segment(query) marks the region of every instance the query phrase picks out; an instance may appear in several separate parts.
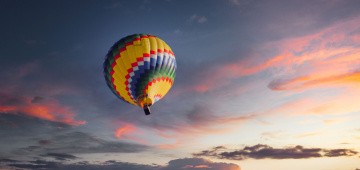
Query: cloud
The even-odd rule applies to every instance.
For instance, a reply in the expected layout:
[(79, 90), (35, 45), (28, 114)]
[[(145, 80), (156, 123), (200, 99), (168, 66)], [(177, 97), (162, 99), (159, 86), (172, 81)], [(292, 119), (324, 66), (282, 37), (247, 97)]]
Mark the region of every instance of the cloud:
[[(81, 132), (69, 132), (62, 134), (56, 135), (48, 139), (49, 143), (45, 146), (41, 145), (29, 146), (25, 148), (20, 149), (19, 151), (25, 151), (31, 149), (32, 154), (37, 153), (41, 155), (45, 155), (49, 153), (65, 153), (74, 154), (97, 153), (135, 153), (144, 151), (149, 149), (150, 147), (143, 145), (125, 142), (115, 141), (110, 141), (99, 138), (87, 133)], [(44, 140), (45, 139), (40, 139), (39, 143)]]
[(359, 152), (353, 151), (355, 150), (343, 149), (334, 149), (332, 150), (328, 150), (326, 151), (324, 156), (327, 157), (333, 157), (348, 156), (352, 156), (357, 154)]
[[(352, 101), (360, 100), (360, 89), (354, 88), (356, 89), (350, 88), (346, 88), (344, 89), (334, 90), (330, 94), (328, 90), (326, 94), (319, 92), (318, 95), (313, 95), (317, 92), (313, 92), (308, 95), (304, 95), (303, 97), (299, 98), (292, 99), (270, 109), (261, 112), (270, 115), (280, 115), (278, 114), (285, 115), (334, 115), (345, 114), (358, 111), (360, 110), (359, 105), (358, 105)], [(323, 122), (327, 124), (332, 123), (341, 123), (341, 121), (346, 121), (346, 119), (342, 119), (338, 118), (337, 120), (325, 119)]]
[(240, 5), (240, 0), (229, 0), (230, 3), (234, 5)]
[(267, 140), (269, 139), (273, 139), (282, 137), (284, 134), (284, 132), (282, 131), (268, 131), (270, 132), (265, 132), (261, 133), (261, 138), (263, 138)]
[(31, 101), (31, 103), (39, 103), (44, 100), (44, 98), (39, 96), (35, 96)]
[(193, 14), (188, 20), (190, 22), (196, 22), (200, 24), (202, 24), (208, 21), (207, 17), (198, 15), (197, 14)]
[(3, 159), (0, 159), (0, 163), (10, 163), (19, 162), (19, 161), (11, 159), (5, 159), (7, 158)]
[(261, 61), (254, 61), (256, 54), (250, 52), (246, 54), (241, 54), (242, 56), (235, 59), (222, 60), (204, 64), (207, 68), (194, 71), (190, 74), (195, 74), (196, 79), (192, 81), (188, 81), (186, 85), (180, 89), (177, 89), (181, 92), (192, 92), (203, 93), (215, 91), (220, 90), (234, 91), (234, 88), (228, 88), (233, 82), (241, 78), (251, 76), (270, 69), (280, 64), (284, 57), (285, 56), (277, 56), (266, 59), (261, 59)]
[(114, 135), (115, 137), (120, 139), (121, 138), (125, 136), (126, 135), (128, 135), (136, 130), (135, 126), (134, 126), (130, 124), (125, 124), (124, 126), (120, 127), (115, 130)]
[(40, 140), (37, 142), (41, 145), (47, 145), (51, 144), (51, 141), (49, 140)]
[(319, 132), (308, 132), (306, 133), (302, 133), (297, 135), (296, 137), (299, 138), (303, 138), (313, 136), (317, 136), (323, 133)]
[(240, 170), (240, 168), (237, 164), (218, 162), (213, 162), (205, 159), (197, 158), (185, 158), (181, 159), (170, 160), (168, 164), (164, 166), (156, 165), (148, 165), (125, 162), (122, 162), (111, 160), (94, 164), (86, 162), (69, 163), (65, 164), (61, 162), (38, 160), (26, 162), (13, 162), (8, 164), (8, 166), (19, 168), (30, 169), (48, 169), (61, 170), (59, 169), (68, 170), (116, 170), (120, 169), (143, 170), (194, 170), (204, 169), (211, 170)]
[(28, 169), (53, 169), (58, 167), (59, 163), (50, 161), (38, 160), (34, 160), (36, 161), (31, 161), (23, 163), (16, 163), (8, 164), (8, 166), (17, 168)]
[(234, 59), (227, 59), (225, 62), (222, 57), (219, 61), (203, 64), (207, 67), (202, 71), (196, 71), (194, 76), (199, 79), (190, 82), (179, 91), (183, 92), (194, 92), (203, 93), (226, 87), (234, 81), (244, 77), (251, 76), (260, 73), (267, 72), (273, 80), (268, 85), (269, 89), (274, 90), (304, 90), (328, 86), (337, 87), (351, 85), (355, 88), (359, 82), (360, 53), (360, 49), (357, 42), (360, 36), (356, 30), (360, 28), (359, 24), (360, 17), (354, 17), (347, 20), (343, 20), (333, 24), (330, 26), (310, 34), (294, 37), (285, 38), (275, 41), (266, 42), (254, 47), (255, 50), (242, 53)]
[(168, 165), (165, 167), (161, 168), (161, 170), (185, 170), (183, 169), (192, 170), (204, 169), (217, 170), (240, 170), (240, 168), (238, 165), (230, 163), (216, 162), (212, 162), (212, 161), (200, 158), (185, 158), (181, 159), (178, 159), (169, 161)]
[(190, 125), (197, 126), (198, 128), (203, 127), (208, 127), (208, 125), (213, 124), (225, 124), (236, 123), (240, 123), (245, 121), (254, 119), (257, 115), (244, 115), (236, 117), (228, 117), (218, 116), (214, 115), (214, 113), (210, 108), (205, 105), (196, 105), (186, 116), (187, 119)]
[(84, 124), (87, 122), (80, 120), (75, 120), (75, 114), (69, 107), (61, 105), (57, 100), (53, 99), (48, 99), (46, 100), (38, 96), (34, 97), (30, 97), (18, 96), (8, 94), (0, 93), (0, 114), (23, 114), (34, 117), (50, 121), (59, 122), (75, 126)]
[(75, 156), (70, 154), (62, 153), (47, 153), (43, 155), (40, 156), (45, 157), (50, 157), (60, 161), (69, 160), (77, 159), (78, 157)]
[(50, 121), (30, 116), (23, 114), (5, 114), (1, 113), (0, 116), (0, 139), (1, 137), (0, 144), (2, 146), (7, 146), (0, 148), (0, 152), (2, 156), (6, 156), (6, 158), (11, 158), (11, 156), (19, 157), (23, 157), (29, 155), (34, 155), (30, 152), (25, 152), (23, 151), (18, 154), (14, 153), (17, 149), (29, 146), (37, 146), (35, 147), (29, 147), (29, 149), (33, 149), (44, 146), (52, 142), (44, 140), (37, 138), (44, 138), (56, 134), (61, 134), (71, 130), (73, 126), (63, 123)]
[(4, 158), (11, 159), (15, 158), (19, 160), (26, 160), (35, 157), (43, 157), (52, 158), (56, 160), (73, 160), (77, 158), (78, 154), (109, 153), (137, 153), (146, 151), (152, 148), (150, 146), (115, 140), (110, 140), (98, 137), (89, 133), (76, 131), (76, 127), (59, 122), (54, 122), (19, 114), (0, 114), (0, 139), (0, 145), (5, 146), (0, 148), (0, 153)]
[(332, 119), (327, 119), (323, 120), (323, 123), (328, 125), (339, 124), (345, 122), (349, 120), (348, 118), (330, 118)]
[(360, 82), (360, 71), (355, 71), (357, 72), (348, 73), (340, 75), (331, 76), (319, 78), (313, 78), (316, 77), (312, 75), (306, 76), (298, 77), (286, 80), (277, 79), (269, 83), (268, 87), (273, 90), (290, 90), (303, 89), (322, 86), (329, 85), (335, 85), (348, 84), (352, 83), (359, 84)]
[(129, 123), (121, 122), (122, 126), (116, 129), (114, 133), (114, 136), (119, 139), (122, 139), (134, 141), (134, 142), (144, 144), (148, 144), (148, 142), (146, 140), (142, 139), (143, 133), (140, 129), (136, 127), (136, 125)]
[(237, 160), (243, 160), (252, 158), (253, 159), (306, 159), (311, 158), (330, 157), (353, 156), (359, 152), (349, 149), (334, 149), (312, 148), (306, 148), (299, 145), (292, 147), (278, 148), (274, 148), (270, 146), (262, 144), (258, 144), (253, 146), (247, 146), (242, 149), (236, 150), (231, 151), (222, 146), (216, 147), (210, 150), (205, 150), (198, 153), (192, 154), (195, 156), (201, 156), (212, 157), (220, 159)]
[(269, 83), (268, 87), (273, 90), (303, 90), (327, 86), (341, 86), (353, 84), (355, 86), (359, 83), (360, 49), (356, 40), (359, 35), (359, 33), (355, 31), (360, 28), (358, 24), (360, 17), (356, 17), (349, 20), (336, 23), (329, 27), (307, 36), (285, 39), (272, 44), (279, 47), (280, 54), (277, 56), (282, 56), (282, 60), (277, 63), (279, 64), (272, 66), (280, 68), (281, 72), (277, 73), (282, 76)]
[(227, 133), (233, 130), (232, 126), (236, 125), (236, 126), (247, 121), (255, 119), (258, 116), (251, 114), (231, 117), (221, 116), (216, 115), (210, 108), (205, 105), (195, 105), (192, 109), (188, 111), (183, 122), (179, 121), (177, 122), (173, 122), (167, 126), (157, 125), (151, 126), (156, 129), (158, 135), (166, 139), (175, 139), (175, 142), (171, 144), (165, 144), (157, 145), (161, 148), (175, 148), (180, 146), (190, 140), (194, 140), (194, 136), (203, 136), (210, 135)]

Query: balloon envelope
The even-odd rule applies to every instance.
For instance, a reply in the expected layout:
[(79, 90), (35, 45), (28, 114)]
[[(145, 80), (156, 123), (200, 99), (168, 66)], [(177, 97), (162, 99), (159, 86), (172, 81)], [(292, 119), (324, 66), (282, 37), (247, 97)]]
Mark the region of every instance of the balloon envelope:
[(145, 110), (159, 100), (164, 97), (171, 87), (174, 81), (176, 66), (176, 62), (174, 54), (168, 44), (159, 38), (149, 34), (134, 34), (121, 39), (112, 46), (106, 56), (104, 64), (104, 73), (107, 84), (114, 94), (126, 102), (144, 108), (145, 113), (149, 113)]

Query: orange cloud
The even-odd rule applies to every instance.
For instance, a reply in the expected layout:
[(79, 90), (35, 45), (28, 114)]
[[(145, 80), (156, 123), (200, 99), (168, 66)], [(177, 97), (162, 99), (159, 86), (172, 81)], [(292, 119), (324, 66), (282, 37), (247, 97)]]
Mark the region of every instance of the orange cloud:
[[(278, 52), (272, 56), (257, 56), (253, 54), (231, 62), (218, 65), (208, 69), (200, 74), (199, 81), (182, 90), (189, 92), (197, 92), (202, 93), (226, 86), (232, 83), (233, 80), (246, 76), (250, 76), (262, 72), (267, 71), (269, 76), (280, 78), (270, 82), (269, 87), (273, 90), (305, 90), (323, 87), (336, 88), (341, 87), (344, 93), (320, 97), (315, 95), (303, 97), (297, 100), (287, 102), (272, 109), (261, 111), (248, 117), (228, 118), (224, 118), (213, 116), (208, 114), (192, 117), (193, 123), (184, 123), (173, 129), (159, 129), (158, 135), (164, 138), (175, 139), (175, 142), (160, 146), (166, 148), (177, 148), (190, 139), (184, 137), (178, 140), (177, 136), (187, 136), (217, 134), (229, 132), (231, 124), (238, 124), (244, 121), (253, 119), (262, 114), (284, 114), (289, 115), (312, 114), (324, 115), (325, 114), (344, 114), (355, 111), (359, 111), (360, 107), (355, 101), (360, 101), (360, 73), (359, 69), (360, 63), (360, 50), (358, 43), (360, 35), (355, 35), (355, 30), (360, 29), (360, 16), (351, 20), (334, 24), (334, 25), (310, 35), (299, 37), (284, 39), (279, 41), (262, 44), (258, 51), (274, 49)], [(304, 134), (304, 136), (309, 135), (313, 134)], [(216, 125), (222, 125), (218, 128)]]
[(114, 135), (115, 137), (120, 139), (121, 138), (122, 138), (127, 135), (128, 135), (136, 130), (136, 129), (133, 125), (129, 124), (125, 124), (124, 126), (120, 127), (119, 128), (115, 130)]
[(346, 118), (334, 118), (330, 119), (327, 119), (323, 120), (323, 124), (324, 123), (328, 125), (337, 124), (345, 122), (349, 119)]
[(144, 140), (141, 136), (139, 138), (139, 134), (143, 134), (143, 132), (138, 128), (134, 125), (126, 122), (123, 122), (121, 121), (122, 126), (121, 126), (114, 131), (114, 137), (118, 138), (119, 139), (130, 140), (138, 143), (145, 144), (149, 144), (148, 142)]
[(354, 31), (360, 28), (359, 22), (360, 20), (360, 16), (351, 20), (335, 24), (314, 34), (302, 37), (292, 38), (270, 43), (266, 46), (278, 46), (281, 52), (280, 55), (284, 56), (278, 65), (273, 65), (273, 67), (278, 67), (281, 71), (278, 73), (282, 78), (272, 81), (268, 86), (273, 90), (300, 90), (328, 86), (339, 86), (356, 84), (360, 82), (359, 76), (360, 56), (360, 49), (357, 42), (359, 35), (354, 34)]
[(200, 76), (200, 81), (193, 85), (187, 87), (182, 91), (188, 91), (192, 92), (193, 91), (197, 92), (202, 93), (221, 87), (225, 86), (231, 83), (232, 80), (238, 78), (255, 74), (265, 70), (278, 64), (282, 61), (285, 56), (277, 56), (267, 60), (263, 63), (253, 65), (250, 60), (246, 58), (247, 59), (242, 59), (238, 60), (218, 66), (212, 69), (207, 70), (205, 74)]
[(319, 132), (306, 132), (308, 133), (304, 133), (297, 135), (297, 138), (304, 138), (308, 137), (317, 136), (323, 133)]
[[(56, 100), (52, 99), (45, 100), (41, 102), (35, 102), (37, 103), (32, 102), (32, 99), (23, 97), (25, 98), (11, 98), (9, 99), (10, 101), (6, 101), (6, 99), (3, 99), (2, 103), (6, 103), (1, 105), (0, 106), (0, 111), (1, 113), (24, 114), (33, 117), (46, 120), (55, 122), (59, 122), (74, 126), (81, 125), (87, 123), (84, 121), (76, 120), (74, 119), (75, 115), (75, 113), (68, 107), (60, 105)], [(18, 102), (11, 102), (11, 99), (12, 100), (16, 100)]]
[(292, 90), (305, 89), (314, 87), (327, 86), (333, 86), (347, 84), (353, 84), (357, 85), (360, 81), (360, 72), (354, 72), (352, 73), (348, 73), (346, 74), (323, 77), (320, 75), (313, 75), (298, 77), (288, 80), (280, 80), (274, 81), (269, 84), (269, 88), (273, 90)]
[[(279, 54), (266, 58), (266, 56), (258, 56), (255, 54), (227, 63), (220, 65), (208, 70), (202, 75), (200, 81), (191, 86), (187, 87), (186, 91), (193, 91), (203, 93), (230, 84), (232, 80), (251, 75), (268, 70), (277, 77), (282, 77), (289, 81), (284, 81), (290, 86), (277, 86), (272, 88), (275, 90), (289, 90), (293, 88), (297, 89), (302, 88), (311, 88), (328, 84), (333, 84), (340, 85), (358, 82), (358, 75), (352, 73), (360, 67), (360, 49), (357, 45), (360, 40), (360, 35), (355, 33), (360, 27), (360, 16), (350, 20), (340, 22), (317, 32), (306, 36), (285, 39), (278, 41), (261, 44), (257, 51), (273, 49), (279, 50)], [(264, 61), (254, 65), (255, 60)]]
[(183, 169), (211, 169), (211, 167), (207, 165), (185, 165), (185, 166), (181, 168)]

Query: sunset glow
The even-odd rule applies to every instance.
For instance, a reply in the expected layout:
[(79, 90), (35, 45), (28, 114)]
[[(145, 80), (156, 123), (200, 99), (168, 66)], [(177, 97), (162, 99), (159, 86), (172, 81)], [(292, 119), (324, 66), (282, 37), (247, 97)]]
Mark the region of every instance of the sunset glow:
[[(356, 0), (303, 1), (257, 0), (200, 0), (196, 1), (168, 0), (103, 1), (91, 0), (84, 2), (60, 1), (0, 1), (0, 19), (4, 23), (1, 28), (0, 67), (0, 169), (80, 169), (187, 170), (209, 169), (216, 170), (360, 170), (360, 2)], [(103, 64), (109, 49), (119, 51), (113, 44), (123, 37), (139, 33), (156, 35), (169, 45), (176, 58), (176, 75), (166, 96), (153, 95), (162, 99), (151, 106), (151, 115), (144, 115), (142, 108), (133, 106), (116, 96), (107, 85), (112, 80), (104, 78)], [(138, 65), (127, 64), (137, 69)], [(126, 81), (117, 77), (117, 82)]]

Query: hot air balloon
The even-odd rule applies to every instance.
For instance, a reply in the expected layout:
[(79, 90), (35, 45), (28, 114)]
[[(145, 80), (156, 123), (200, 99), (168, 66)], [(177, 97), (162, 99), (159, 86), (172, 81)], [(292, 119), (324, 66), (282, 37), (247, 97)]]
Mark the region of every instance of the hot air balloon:
[(135, 35), (130, 35), (121, 39), (112, 46), (106, 56), (103, 67), (104, 67), (104, 75), (108, 86), (116, 96), (126, 102), (143, 108), (146, 115), (150, 115), (150, 106), (164, 97), (170, 89), (174, 82), (176, 66), (176, 62), (174, 54), (170, 47), (161, 39), (153, 35), (147, 34), (133, 34)]

